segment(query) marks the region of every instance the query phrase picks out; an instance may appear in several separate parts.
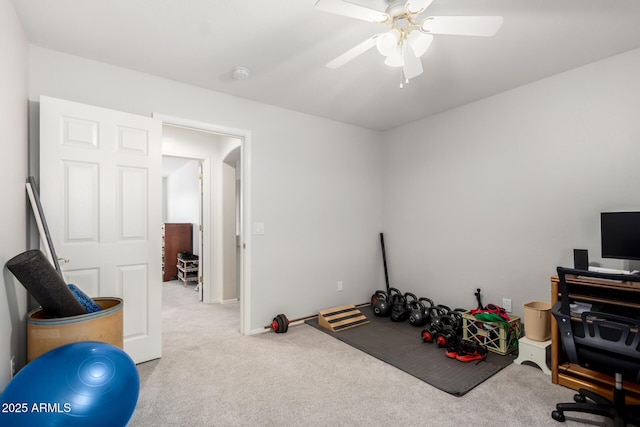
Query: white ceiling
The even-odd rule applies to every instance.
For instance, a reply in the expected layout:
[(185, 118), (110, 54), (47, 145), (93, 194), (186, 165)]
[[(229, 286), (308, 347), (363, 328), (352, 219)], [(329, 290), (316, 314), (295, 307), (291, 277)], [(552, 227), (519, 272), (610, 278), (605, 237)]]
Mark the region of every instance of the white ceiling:
[[(118, 0), (98, 1), (76, 0), (12, 0), (28, 38), (36, 45), (152, 74), (244, 98), (378, 130), (384, 130), (632, 49), (640, 47), (640, 0), (435, 0), (428, 10), (429, 15), (504, 15), (504, 25), (494, 37), (437, 36), (422, 60), (425, 72), (399, 90), (399, 70), (385, 66), (379, 53), (373, 49), (337, 70), (325, 68), (326, 63), (372, 35), (385, 30), (383, 25), (364, 22), (315, 10), (313, 0)], [(239, 81), (231, 79), (231, 70), (236, 66), (245, 66), (253, 72), (250, 79)], [(380, 9), (384, 9), (384, 0), (351, 0)]]

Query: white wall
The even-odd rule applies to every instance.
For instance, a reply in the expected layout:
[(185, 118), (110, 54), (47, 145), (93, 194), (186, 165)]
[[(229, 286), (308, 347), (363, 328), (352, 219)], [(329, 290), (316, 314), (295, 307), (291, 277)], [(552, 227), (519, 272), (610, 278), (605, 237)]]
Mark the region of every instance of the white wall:
[(0, 56), (2, 64), (0, 69), (0, 141), (2, 154), (5, 160), (0, 171), (0, 182), (2, 182), (2, 201), (3, 207), (0, 211), (0, 263), (4, 267), (0, 279), (0, 393), (10, 381), (9, 363), (14, 354), (19, 368), (26, 363), (26, 334), (25, 317), (27, 310), (27, 292), (5, 266), (6, 262), (16, 255), (26, 250), (26, 231), (27, 205), (24, 185), (27, 175), (28, 52), (29, 48), (12, 4), (9, 0), (0, 0)]
[(450, 306), (472, 307), (476, 305), (474, 291), (481, 287), (485, 302), (502, 303), (502, 297), (512, 298), (515, 314), (522, 314), (522, 304), (531, 301), (550, 301), (550, 278), (558, 265), (573, 267), (573, 248), (587, 248), (591, 260), (613, 268), (623, 268), (622, 261), (600, 259), (599, 213), (610, 210), (640, 210), (640, 78), (640, 49), (629, 52), (389, 131), (384, 136), (384, 224), (391, 280), (402, 290), (409, 290)]
[[(266, 234), (252, 237), (252, 244), (247, 249), (251, 259), (251, 330), (257, 330), (270, 323), (276, 314), (283, 312), (290, 318), (307, 316), (325, 308), (366, 301), (381, 282), (378, 239), (381, 223), (380, 135), (376, 132), (229, 96), (141, 73), (32, 46), (31, 57), (30, 99), (36, 102), (41, 94), (148, 116), (157, 113), (251, 131), (251, 207), (248, 217), (266, 224)], [(336, 283), (339, 279), (344, 281), (345, 289), (339, 294)]]
[(199, 237), (198, 226), (200, 222), (200, 195), (199, 168), (199, 161), (191, 160), (191, 161), (172, 173), (166, 179), (166, 190), (167, 218), (166, 222), (173, 223), (191, 223), (193, 226), (193, 233), (192, 240), (193, 244), (192, 253), (199, 255)]

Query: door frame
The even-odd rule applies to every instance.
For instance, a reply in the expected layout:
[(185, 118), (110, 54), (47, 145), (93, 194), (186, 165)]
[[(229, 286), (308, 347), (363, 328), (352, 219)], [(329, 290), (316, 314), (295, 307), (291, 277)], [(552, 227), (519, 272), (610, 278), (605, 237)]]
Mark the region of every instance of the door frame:
[[(241, 224), (240, 231), (240, 244), (242, 249), (238, 261), (240, 265), (240, 332), (244, 335), (250, 335), (251, 279), (251, 236), (250, 232), (251, 194), (251, 134), (250, 130), (239, 129), (221, 125), (156, 113), (152, 116), (162, 121), (163, 125), (175, 126), (198, 131), (204, 131), (240, 139), (241, 154), (240, 158), (241, 170), (241, 178), (240, 183), (241, 199), (240, 220)], [(180, 155), (175, 153), (166, 153), (162, 151), (162, 155)], [(204, 197), (209, 197), (206, 193)]]

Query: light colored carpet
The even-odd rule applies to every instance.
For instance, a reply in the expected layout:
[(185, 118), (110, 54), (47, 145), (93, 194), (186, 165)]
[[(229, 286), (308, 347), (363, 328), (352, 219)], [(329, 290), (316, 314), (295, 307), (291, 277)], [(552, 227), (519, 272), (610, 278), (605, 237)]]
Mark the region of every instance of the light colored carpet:
[[(512, 364), (462, 397), (454, 397), (307, 325), (292, 326), (286, 334), (269, 333), (243, 337), (239, 332), (239, 304), (209, 305), (197, 302), (197, 293), (177, 282), (167, 282), (163, 285), (163, 358), (138, 365), (141, 379), (140, 399), (130, 426), (381, 426), (386, 425), (465, 426), (493, 425), (500, 426), (563, 426), (550, 418), (550, 412), (558, 401), (571, 402), (574, 391), (551, 383), (551, 379), (534, 366)], [(608, 425), (601, 417), (568, 413), (565, 426)]]

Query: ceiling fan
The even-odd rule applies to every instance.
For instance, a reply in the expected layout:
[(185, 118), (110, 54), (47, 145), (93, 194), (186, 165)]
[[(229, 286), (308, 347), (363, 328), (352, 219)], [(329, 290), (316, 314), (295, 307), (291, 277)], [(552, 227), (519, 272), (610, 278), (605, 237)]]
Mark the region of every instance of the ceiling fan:
[(429, 16), (424, 13), (433, 0), (386, 0), (387, 6), (383, 12), (346, 0), (318, 0), (315, 5), (316, 9), (369, 22), (385, 24), (391, 27), (388, 31), (374, 35), (326, 64), (327, 68), (338, 68), (374, 47), (385, 57), (385, 64), (394, 67), (401, 67), (405, 83), (423, 73), (421, 57), (428, 49), (433, 39), (433, 35), (442, 35), (492, 36), (499, 30), (503, 22), (503, 16)]

